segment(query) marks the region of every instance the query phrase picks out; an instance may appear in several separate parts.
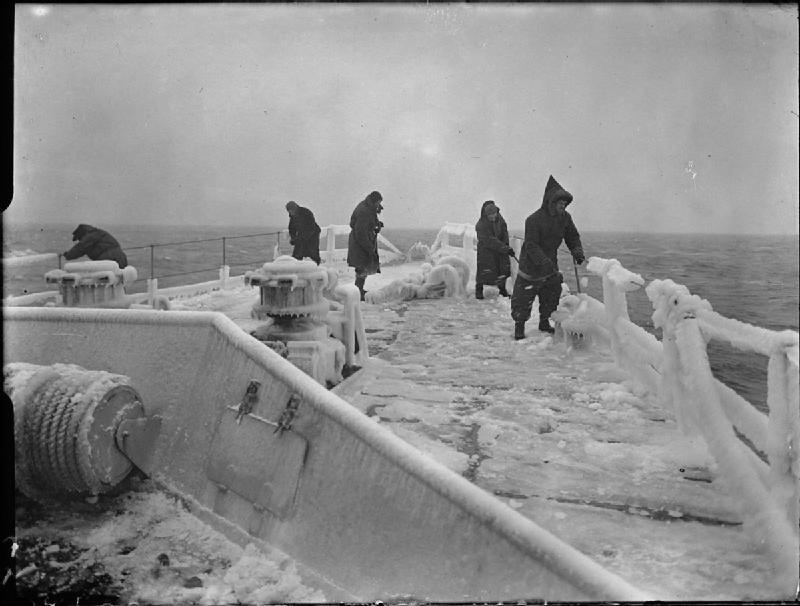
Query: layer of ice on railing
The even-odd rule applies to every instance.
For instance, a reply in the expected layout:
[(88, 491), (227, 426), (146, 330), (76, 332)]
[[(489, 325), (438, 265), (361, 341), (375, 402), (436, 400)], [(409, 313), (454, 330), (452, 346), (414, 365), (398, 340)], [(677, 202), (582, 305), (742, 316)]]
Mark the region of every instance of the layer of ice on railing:
[(473, 224), (447, 222), (440, 229), (427, 254), (427, 260), (434, 264), (446, 257), (455, 256), (459, 257), (468, 264), (471, 274), (475, 275), (477, 261), (476, 257), (477, 235)]
[(44, 262), (57, 262), (59, 254), (55, 253), (36, 253), (32, 254), (28, 254), (3, 257), (2, 261), (3, 271), (9, 271), (15, 269), (19, 269)]
[[(771, 331), (724, 317), (714, 311), (709, 303), (670, 280), (654, 280), (644, 289), (652, 303), (654, 326), (662, 331), (662, 341), (629, 320), (625, 294), (645, 285), (642, 277), (627, 270), (616, 260), (591, 257), (586, 268), (603, 279), (603, 303), (583, 294), (563, 296), (553, 317), (565, 333), (593, 332), (607, 339), (616, 364), (628, 372), (639, 384), (657, 397), (660, 404), (674, 413), (680, 428), (689, 439), (702, 439), (718, 476), (739, 508), (745, 525), (758, 544), (765, 543), (772, 555), (779, 574), (788, 579), (796, 578), (800, 548), (800, 535), (798, 531), (800, 486), (800, 404), (798, 364), (799, 337), (796, 331)], [(734, 347), (768, 356), (768, 416), (760, 411), (712, 375), (706, 345), (710, 339), (726, 342)], [(746, 437), (754, 448), (766, 455), (767, 463), (736, 434)]]
[[(349, 225), (328, 225), (320, 228), (320, 257), (324, 263), (341, 263), (346, 261), (347, 255), (347, 241), (339, 242), (345, 246), (336, 247), (336, 237), (349, 236), (351, 229)], [(378, 250), (381, 263), (404, 262), (407, 256), (379, 232), (377, 238), (379, 245)], [(273, 251), (273, 259), (285, 254), (291, 254), (291, 248), (288, 229), (284, 229), (279, 232), (279, 236)]]

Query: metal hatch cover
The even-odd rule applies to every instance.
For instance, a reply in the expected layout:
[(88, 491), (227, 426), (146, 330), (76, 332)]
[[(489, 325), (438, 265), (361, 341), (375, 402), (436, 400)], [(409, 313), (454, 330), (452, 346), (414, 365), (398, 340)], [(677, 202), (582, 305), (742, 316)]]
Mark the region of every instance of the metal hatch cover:
[(252, 413), (241, 415), (237, 406), (228, 406), (222, 416), (212, 439), (207, 466), (207, 477), (217, 484), (282, 518), (288, 517), (292, 510), (308, 446), (308, 440), (291, 429), (278, 431), (279, 425)]

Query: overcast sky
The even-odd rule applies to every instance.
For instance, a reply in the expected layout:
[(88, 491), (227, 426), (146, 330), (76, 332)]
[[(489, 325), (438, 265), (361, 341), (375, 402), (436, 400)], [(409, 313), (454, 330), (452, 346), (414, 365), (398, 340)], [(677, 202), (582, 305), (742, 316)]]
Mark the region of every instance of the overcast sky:
[(286, 223), (285, 202), (292, 199), (314, 210), (320, 224), (347, 223), (353, 206), (374, 188), (384, 194), (386, 227), (437, 227), (445, 221), (475, 222), (484, 199), (496, 200), (512, 231), (521, 232), (525, 217), (538, 208), (550, 173), (576, 198), (569, 208), (580, 230), (798, 234), (798, 18), (796, 5), (524, 4), (508, 5), (281, 5), (277, 4), (163, 5), (16, 5), (15, 44), (14, 201), (4, 215), (10, 221), (272, 226)]

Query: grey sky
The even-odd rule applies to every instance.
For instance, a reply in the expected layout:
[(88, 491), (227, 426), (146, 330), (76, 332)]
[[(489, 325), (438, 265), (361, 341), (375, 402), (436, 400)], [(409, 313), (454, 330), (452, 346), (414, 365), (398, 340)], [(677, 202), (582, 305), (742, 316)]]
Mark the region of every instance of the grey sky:
[(579, 229), (735, 233), (798, 233), (798, 26), (796, 6), (699, 4), (329, 5), (222, 4), (218, 5), (16, 5), (14, 200), (5, 217), (14, 221), (183, 224), (280, 225), (287, 221), (283, 206), (289, 198), (312, 208), (321, 224), (346, 223), (355, 204), (374, 188), (384, 193), (386, 227), (438, 227), (443, 221), (475, 222), (482, 200), (496, 199), (512, 231), (521, 231), (525, 217), (538, 207), (550, 173), (576, 197), (570, 209)]

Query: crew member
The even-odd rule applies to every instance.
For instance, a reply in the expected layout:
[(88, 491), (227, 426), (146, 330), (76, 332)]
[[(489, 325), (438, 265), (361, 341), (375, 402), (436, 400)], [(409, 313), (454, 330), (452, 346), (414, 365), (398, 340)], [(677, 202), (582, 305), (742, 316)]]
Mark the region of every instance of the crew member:
[(72, 233), (72, 240), (78, 242), (62, 255), (68, 260), (73, 260), (85, 255), (92, 260), (111, 260), (117, 262), (121, 270), (127, 266), (127, 258), (118, 241), (106, 231), (87, 224), (80, 224)]
[(510, 273), (510, 256), (514, 256), (514, 250), (509, 245), (509, 237), (506, 223), (494, 201), (488, 200), (483, 203), (481, 210), (481, 216), (475, 226), (477, 237), (477, 266), (475, 290), (475, 299), (484, 299), (483, 290), (483, 285), (497, 285), (501, 296), (510, 297), (506, 289), (506, 281)]
[(294, 247), (292, 256), (299, 260), (309, 256), (318, 266), (321, 262), (319, 250), (319, 237), (321, 230), (311, 210), (298, 205), (295, 201), (288, 201), (285, 206), (290, 218), (288, 228), (291, 243)]
[(579, 233), (570, 215), (565, 209), (573, 200), (573, 196), (560, 185), (551, 175), (546, 186), (541, 207), (525, 220), (525, 233), (511, 303), (511, 314), (515, 324), (514, 339), (524, 339), (525, 322), (530, 318), (534, 297), (539, 296), (539, 331), (554, 333), (554, 328), (550, 325), (549, 318), (558, 305), (563, 277), (558, 268), (557, 251), (562, 241), (565, 241), (576, 264), (582, 264), (585, 259)]
[(380, 264), (377, 245), (377, 236), (383, 226), (382, 222), (378, 218), (378, 214), (382, 209), (382, 195), (377, 191), (373, 191), (357, 205), (351, 216), (350, 223), (351, 230), (349, 236), (347, 261), (348, 265), (355, 268), (355, 283), (359, 290), (361, 301), (365, 301), (365, 280), (368, 275), (380, 273)]

